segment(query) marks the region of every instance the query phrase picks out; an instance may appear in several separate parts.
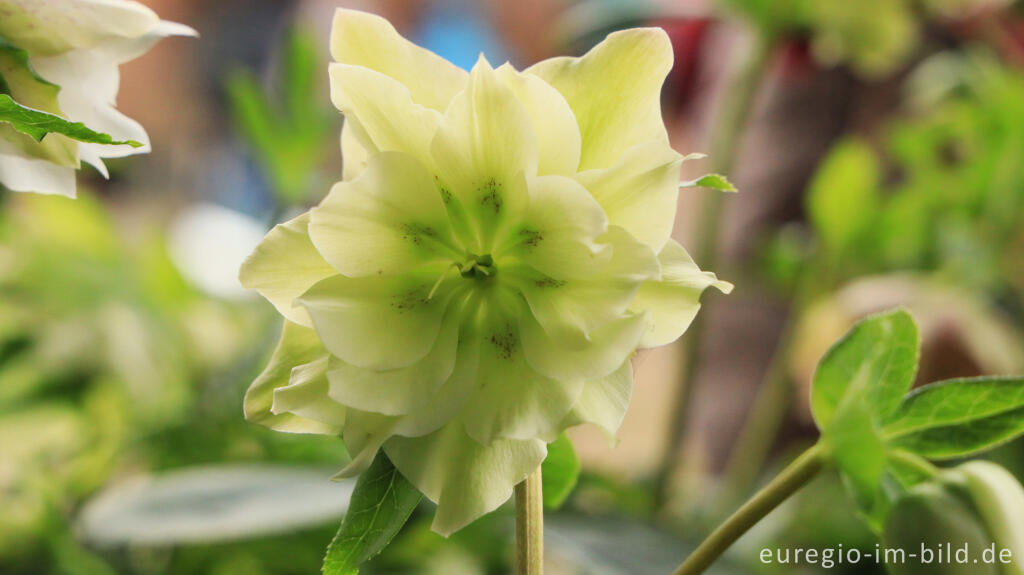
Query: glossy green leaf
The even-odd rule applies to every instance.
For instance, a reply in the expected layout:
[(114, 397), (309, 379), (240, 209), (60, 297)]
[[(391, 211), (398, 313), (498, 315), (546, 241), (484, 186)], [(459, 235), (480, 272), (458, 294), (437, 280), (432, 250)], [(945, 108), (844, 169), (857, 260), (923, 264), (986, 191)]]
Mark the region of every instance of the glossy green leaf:
[(361, 565), (381, 552), (401, 529), (422, 498), (421, 493), (401, 475), (384, 453), (380, 452), (367, 470), (359, 477), (350, 501), (348, 511), (337, 534), (328, 547), (322, 570), (323, 575), (355, 575)]
[(724, 192), (738, 192), (737, 188), (723, 175), (719, 174), (707, 174), (696, 179), (688, 181), (684, 181), (680, 183), (680, 188), (697, 187), (701, 187)]
[(885, 424), (896, 409), (915, 378), (919, 353), (918, 329), (911, 316), (904, 310), (896, 310), (871, 316), (861, 321), (828, 350), (817, 369), (812, 380), (811, 403), (812, 414), (820, 430), (827, 430), (840, 404), (855, 396), (862, 396), (875, 422)]
[(879, 198), (878, 187), (880, 176), (880, 168), (872, 150), (864, 143), (855, 140), (851, 140), (837, 146), (824, 161), (810, 185), (807, 208), (811, 222), (827, 251), (834, 256), (851, 245), (862, 231), (874, 221), (878, 210)]
[(9, 95), (0, 94), (0, 122), (5, 122), (10, 124), (17, 130), (28, 135), (39, 142), (49, 133), (58, 133), (81, 142), (111, 145), (121, 145), (125, 144), (135, 147), (142, 147), (141, 143), (134, 141), (116, 141), (109, 135), (91, 130), (82, 123), (69, 121), (57, 115), (23, 106), (14, 101)]
[(542, 480), (544, 504), (547, 509), (556, 509), (561, 506), (576, 486), (580, 471), (580, 463), (570, 439), (563, 433), (558, 439), (548, 445), (548, 454), (542, 465)]
[(1024, 434), (1024, 377), (981, 377), (945, 381), (923, 387), (909, 394), (884, 429), (886, 438), (890, 443), (931, 459), (944, 459), (961, 457), (991, 448)]

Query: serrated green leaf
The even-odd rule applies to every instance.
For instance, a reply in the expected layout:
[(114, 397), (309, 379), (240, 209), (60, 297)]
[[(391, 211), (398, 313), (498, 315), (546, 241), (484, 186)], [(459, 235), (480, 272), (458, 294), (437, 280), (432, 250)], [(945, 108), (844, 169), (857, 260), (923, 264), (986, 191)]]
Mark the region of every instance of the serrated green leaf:
[(577, 483), (580, 471), (580, 463), (571, 441), (564, 432), (558, 439), (548, 445), (548, 454), (542, 465), (542, 479), (544, 506), (549, 509), (556, 509), (560, 507), (571, 493)]
[(851, 140), (838, 145), (824, 161), (810, 184), (807, 200), (809, 218), (818, 236), (830, 254), (838, 254), (852, 244), (856, 239), (875, 219), (879, 203), (879, 190), (880, 168), (873, 152), (867, 145), (856, 140)]
[(912, 318), (906, 311), (897, 310), (870, 316), (861, 321), (829, 349), (819, 364), (812, 381), (811, 408), (814, 419), (820, 430), (827, 431), (839, 406), (855, 396), (861, 395), (875, 422), (883, 425), (898, 407), (903, 396), (912, 384), (916, 373), (919, 351), (917, 327)]
[(697, 187), (701, 187), (724, 192), (737, 192), (737, 188), (723, 175), (719, 174), (707, 174), (696, 179), (680, 182), (680, 188)]
[(348, 511), (337, 534), (329, 545), (322, 569), (323, 575), (356, 575), (361, 565), (381, 552), (401, 529), (422, 498), (421, 493), (399, 473), (382, 450), (370, 466), (358, 479), (350, 502)]
[(40, 142), (48, 133), (57, 133), (81, 142), (111, 145), (129, 145), (133, 147), (142, 147), (141, 143), (134, 141), (115, 141), (110, 135), (94, 131), (79, 122), (71, 122), (59, 116), (20, 105), (8, 95), (0, 93), (0, 122), (7, 122), (17, 130)]
[(892, 444), (931, 459), (946, 459), (967, 456), (999, 445), (1024, 433), (1024, 377), (980, 377), (944, 381), (925, 386), (909, 394), (884, 429), (887, 440)]

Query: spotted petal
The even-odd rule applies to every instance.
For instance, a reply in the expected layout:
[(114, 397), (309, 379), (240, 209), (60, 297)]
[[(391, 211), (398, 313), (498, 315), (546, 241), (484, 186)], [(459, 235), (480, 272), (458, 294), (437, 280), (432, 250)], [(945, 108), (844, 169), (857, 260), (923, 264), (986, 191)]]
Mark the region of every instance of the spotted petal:
[(447, 536), (496, 508), (509, 499), (515, 485), (523, 480), (539, 466), (547, 455), (545, 442), (536, 439), (522, 440), (498, 439), (486, 445), (476, 442), (467, 434), (458, 421), (454, 421), (428, 436), (413, 438), (393, 437), (384, 446), (384, 450), (400, 472), (431, 500), (438, 504), (432, 527), (434, 531)]
[(337, 184), (322, 203), (310, 212), (309, 236), (318, 251), (338, 272), (351, 277), (398, 273), (432, 262), (449, 262), (462, 256), (451, 233), (442, 199), (434, 186), (432, 177), (412, 156), (396, 152), (373, 155), (365, 172), (354, 180)]

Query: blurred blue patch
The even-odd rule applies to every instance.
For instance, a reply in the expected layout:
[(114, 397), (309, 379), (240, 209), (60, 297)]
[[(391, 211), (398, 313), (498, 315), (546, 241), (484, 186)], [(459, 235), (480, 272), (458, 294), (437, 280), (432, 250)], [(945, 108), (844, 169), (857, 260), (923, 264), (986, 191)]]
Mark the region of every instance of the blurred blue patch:
[(482, 51), (493, 67), (508, 61), (508, 53), (498, 37), (496, 31), (484, 17), (478, 4), (460, 0), (430, 2), (416, 35), (416, 43), (434, 52), (458, 66), (467, 70), (471, 69)]

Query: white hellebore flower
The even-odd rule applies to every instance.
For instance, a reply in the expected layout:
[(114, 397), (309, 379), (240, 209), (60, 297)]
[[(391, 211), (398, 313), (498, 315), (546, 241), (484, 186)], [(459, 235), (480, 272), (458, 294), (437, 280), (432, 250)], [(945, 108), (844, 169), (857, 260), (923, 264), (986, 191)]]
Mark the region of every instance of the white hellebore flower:
[(0, 0), (0, 94), (5, 94), (22, 106), (58, 115), (113, 137), (113, 141), (133, 141), (143, 144), (139, 147), (78, 142), (58, 133), (49, 133), (39, 142), (8, 124), (0, 123), (0, 185), (11, 190), (75, 196), (75, 172), (83, 161), (93, 165), (106, 177), (104, 158), (120, 157), (149, 151), (149, 140), (143, 127), (117, 110), (115, 104), (119, 83), (118, 66), (143, 54), (161, 38), (173, 35), (195, 35), (195, 31), (186, 26), (161, 20), (154, 12), (139, 3), (127, 0)]
[(699, 293), (711, 285), (727, 291), (731, 286), (700, 270), (671, 236), (683, 158), (670, 148), (660, 112), (659, 92), (673, 61), (669, 39), (660, 28), (616, 32), (582, 58), (549, 59), (521, 72), (506, 64), (494, 70), (482, 57), (470, 74), (402, 38), (385, 19), (342, 9), (335, 17), (332, 39), (332, 98), (347, 120), (342, 136), (345, 176), (317, 208), (273, 229), (241, 268), (241, 283), (262, 293), (286, 318), (282, 339), (269, 365), (247, 392), (246, 417), (281, 431), (341, 434), (353, 458), (343, 475), (359, 474), (382, 448), (400, 472), (438, 506), (433, 529), (448, 535), (506, 501), (515, 485), (542, 464), (547, 447), (566, 427), (589, 421), (614, 436), (627, 408), (633, 380), (630, 360), (636, 349), (667, 344), (681, 335), (697, 313)]

